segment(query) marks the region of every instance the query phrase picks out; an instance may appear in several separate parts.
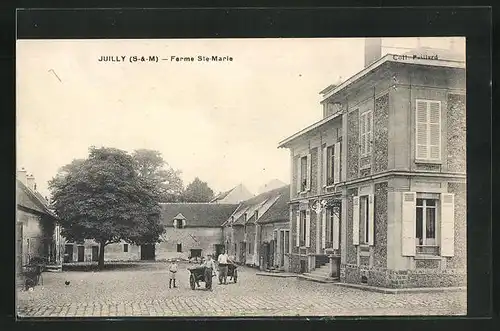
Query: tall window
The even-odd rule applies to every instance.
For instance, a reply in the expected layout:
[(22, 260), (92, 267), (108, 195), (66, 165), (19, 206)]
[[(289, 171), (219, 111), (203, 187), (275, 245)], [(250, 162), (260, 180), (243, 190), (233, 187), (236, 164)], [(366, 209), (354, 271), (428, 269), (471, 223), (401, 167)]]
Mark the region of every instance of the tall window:
[(328, 243), (332, 243), (333, 241), (333, 225), (334, 211), (333, 207), (327, 210), (327, 216), (328, 214), (326, 225), (326, 242)]
[(300, 159), (301, 179), (301, 192), (306, 191), (307, 187), (307, 177), (308, 172), (307, 165), (307, 156), (305, 156)]
[(367, 196), (360, 196), (359, 203), (360, 201), (360, 223), (363, 224), (362, 241), (365, 244), (369, 244), (369, 228), (370, 224), (369, 219), (369, 207), (368, 205), (369, 201), (369, 197)]
[(423, 100), (416, 100), (416, 158), (420, 160), (428, 160), (439, 161), (441, 158), (441, 152), (440, 148), (441, 142), (441, 101)]
[(367, 111), (360, 115), (360, 152), (363, 157), (370, 154), (372, 149), (371, 145), (372, 137), (372, 111)]
[(416, 234), (417, 246), (437, 246), (436, 234), (437, 230), (437, 199), (416, 199)]
[(290, 237), (290, 232), (286, 230), (284, 233), (285, 234), (284, 243), (284, 251), (287, 253), (291, 253), (290, 248), (290, 241), (289, 243)]
[(177, 245), (177, 252), (182, 252), (182, 245), (183, 244), (179, 243)]
[(128, 245), (129, 244), (123, 244), (123, 252), (128, 252), (128, 247), (129, 249)]
[(301, 210), (300, 213), (300, 244), (301, 246), (305, 245), (306, 237), (306, 212), (305, 210)]
[(327, 164), (326, 162), (327, 170), (327, 185), (329, 185), (333, 184), (334, 178), (334, 156), (335, 158), (334, 151), (334, 145), (327, 147)]

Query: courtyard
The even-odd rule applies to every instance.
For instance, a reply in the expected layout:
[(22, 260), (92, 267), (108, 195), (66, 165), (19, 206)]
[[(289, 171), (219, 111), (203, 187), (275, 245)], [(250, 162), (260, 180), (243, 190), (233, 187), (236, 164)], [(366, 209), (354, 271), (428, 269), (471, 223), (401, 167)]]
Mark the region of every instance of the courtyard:
[(190, 290), (188, 264), (179, 264), (179, 271), (177, 277), (177, 288), (168, 289), (168, 263), (132, 263), (97, 272), (90, 270), (43, 273), (43, 285), (39, 285), (32, 291), (17, 291), (18, 317), (98, 317), (131, 316), (225, 316), (229, 317), (248, 316), (340, 316), (411, 315), (459, 315), (466, 314), (466, 292), (441, 292), (386, 294), (345, 287), (333, 284), (321, 284), (298, 279), (294, 277), (288, 278), (267, 277), (257, 275), (257, 270), (246, 267), (239, 267), (238, 282), (220, 286), (215, 277), (213, 291), (205, 291), (203, 282), (200, 289)]

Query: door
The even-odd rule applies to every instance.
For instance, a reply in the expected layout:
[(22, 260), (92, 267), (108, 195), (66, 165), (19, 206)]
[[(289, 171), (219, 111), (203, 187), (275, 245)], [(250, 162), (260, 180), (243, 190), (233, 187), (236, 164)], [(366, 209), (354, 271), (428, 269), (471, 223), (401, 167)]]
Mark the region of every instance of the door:
[(71, 244), (67, 244), (66, 246), (65, 244), (64, 259), (64, 263), (68, 263), (73, 262), (73, 245)]
[(92, 260), (93, 262), (97, 262), (99, 259), (99, 246), (92, 246)]
[(141, 245), (141, 260), (155, 260), (155, 245), (153, 244), (148, 244), (144, 245)]
[(281, 234), (279, 242), (280, 247), (279, 250), (280, 254), (279, 255), (279, 265), (280, 267), (284, 266), (284, 262), (285, 246), (285, 232), (287, 231), (281, 231), (280, 234)]
[(240, 245), (240, 261), (241, 263), (245, 263), (246, 261), (246, 244), (245, 242), (241, 242)]
[(78, 246), (77, 249), (78, 260), (76, 261), (80, 262), (84, 262), (84, 257), (85, 247), (83, 246)]
[(223, 253), (225, 248), (225, 245), (221, 244), (215, 244), (215, 257), (213, 257), (217, 260), (219, 255)]
[(21, 223), (17, 223), (17, 249), (16, 262), (18, 267), (18, 271), (20, 271), (23, 264), (23, 240), (22, 242), (23, 234), (23, 224)]
[(269, 263), (270, 267), (274, 267), (275, 265), (275, 246), (275, 240), (271, 240), (270, 244), (269, 255)]

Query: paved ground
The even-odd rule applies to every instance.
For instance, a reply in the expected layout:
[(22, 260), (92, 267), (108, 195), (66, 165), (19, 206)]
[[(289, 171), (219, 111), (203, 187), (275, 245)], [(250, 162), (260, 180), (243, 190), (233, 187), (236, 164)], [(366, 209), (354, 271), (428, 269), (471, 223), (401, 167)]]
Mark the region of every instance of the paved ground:
[[(382, 294), (328, 284), (322, 284), (291, 278), (280, 278), (260, 276), (256, 275), (256, 270), (240, 266), (238, 284), (214, 285), (213, 292), (202, 289), (191, 290), (189, 286), (187, 265), (180, 265), (178, 276), (178, 288), (169, 290), (167, 266), (161, 263), (137, 264), (127, 268), (97, 272), (76, 271), (57, 273), (43, 273), (44, 285), (38, 286), (32, 292), (18, 291), (18, 314), (23, 317), (127, 316), (284, 316), (401, 315), (452, 315), (466, 313), (466, 292), (402, 294)], [(70, 281), (70, 285), (66, 286), (64, 281)]]

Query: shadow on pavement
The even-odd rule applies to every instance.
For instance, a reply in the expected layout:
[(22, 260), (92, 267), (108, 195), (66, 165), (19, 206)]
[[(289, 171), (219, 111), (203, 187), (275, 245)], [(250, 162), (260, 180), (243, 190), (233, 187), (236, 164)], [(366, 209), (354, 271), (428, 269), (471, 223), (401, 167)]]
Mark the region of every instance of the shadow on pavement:
[(161, 262), (135, 262), (106, 262), (103, 268), (99, 269), (97, 262), (93, 262), (67, 263), (63, 264), (62, 269), (64, 271), (80, 271), (78, 272), (87, 271), (108, 271), (127, 270), (134, 269), (155, 268), (155, 263), (159, 267), (161, 266)]

